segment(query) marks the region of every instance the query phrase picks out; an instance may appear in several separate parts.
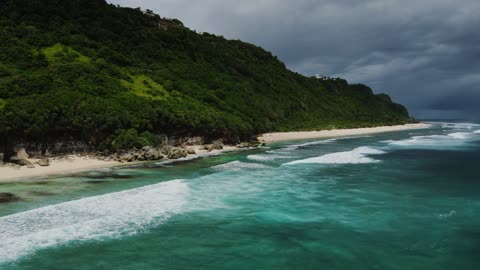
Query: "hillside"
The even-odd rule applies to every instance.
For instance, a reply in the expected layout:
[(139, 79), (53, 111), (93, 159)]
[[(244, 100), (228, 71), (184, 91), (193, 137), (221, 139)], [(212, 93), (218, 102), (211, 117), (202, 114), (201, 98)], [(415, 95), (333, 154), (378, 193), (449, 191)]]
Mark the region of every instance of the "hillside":
[(134, 9), (116, 7), (101, 0), (0, 0), (0, 136), (2, 145), (7, 146), (26, 141), (50, 143), (67, 138), (83, 141), (99, 149), (115, 149), (130, 146), (119, 141), (133, 140), (139, 145), (155, 143), (158, 134), (178, 136), (204, 136), (208, 139), (225, 138), (233, 142), (244, 139), (260, 132), (361, 127), (400, 124), (411, 121), (407, 111), (402, 105), (393, 103), (387, 95), (374, 95), (369, 87), (362, 85), (350, 85), (344, 80), (321, 80), (304, 76), (289, 70), (275, 56), (259, 47), (236, 40), (232, 40), (206, 33), (200, 34), (185, 27), (180, 21), (163, 19), (158, 15)]

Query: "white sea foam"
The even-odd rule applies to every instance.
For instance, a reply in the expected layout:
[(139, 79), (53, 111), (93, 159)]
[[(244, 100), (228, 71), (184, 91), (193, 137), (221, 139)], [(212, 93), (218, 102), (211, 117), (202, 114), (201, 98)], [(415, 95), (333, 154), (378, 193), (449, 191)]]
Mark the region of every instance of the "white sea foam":
[(472, 135), (472, 133), (461, 132), (457, 132), (455, 133), (451, 133), (447, 135), (450, 137), (456, 139), (466, 139)]
[(121, 237), (135, 234), (141, 231), (164, 222), (173, 215), (184, 211), (184, 207), (189, 190), (187, 184), (180, 180), (176, 180), (125, 191), (87, 198), (28, 211), (0, 218), (0, 263), (15, 260), (20, 257), (34, 253), (36, 250), (65, 244), (71, 241), (81, 241), (98, 240)]
[(235, 161), (228, 163), (215, 166), (211, 168), (220, 171), (238, 171), (244, 169), (263, 169), (270, 168), (272, 167), (263, 164), (253, 163), (244, 162), (239, 161)]
[(337, 141), (337, 139), (327, 139), (329, 140), (324, 140), (308, 142), (304, 143), (298, 144), (289, 145), (288, 148), (298, 148), (310, 146), (315, 145), (326, 144), (331, 143)]
[(480, 126), (479, 124), (471, 123), (443, 123), (442, 126), (442, 128), (455, 129), (472, 129), (472, 128)]
[(275, 154), (257, 154), (255, 155), (251, 155), (247, 156), (247, 159), (255, 161), (272, 161), (278, 159), (284, 159), (293, 158), (290, 156)]
[(299, 148), (302, 148), (315, 145), (328, 144), (337, 141), (337, 139), (327, 139), (329, 140), (324, 140), (308, 142), (305, 143), (288, 145), (286, 147), (275, 150), (266, 151), (268, 152), (266, 153), (279, 154), (289, 154), (290, 152), (295, 150)]
[(455, 210), (451, 210), (449, 213), (437, 215), (440, 217), (438, 218), (445, 219), (455, 216), (453, 215), (456, 215), (456, 211)]
[(457, 132), (444, 135), (436, 135), (418, 136), (414, 136), (410, 138), (402, 140), (394, 141), (393, 140), (389, 141), (383, 141), (383, 142), (393, 146), (445, 146), (443, 147), (450, 146), (456, 146), (461, 145), (467, 142), (471, 138), (474, 133), (468, 132)]
[(477, 130), (473, 132), (476, 134), (480, 134), (480, 130)]
[(332, 153), (317, 157), (295, 161), (284, 164), (285, 165), (303, 164), (307, 163), (330, 164), (357, 164), (374, 163), (379, 161), (369, 157), (369, 155), (378, 155), (386, 153), (380, 150), (369, 147), (360, 147), (351, 151)]

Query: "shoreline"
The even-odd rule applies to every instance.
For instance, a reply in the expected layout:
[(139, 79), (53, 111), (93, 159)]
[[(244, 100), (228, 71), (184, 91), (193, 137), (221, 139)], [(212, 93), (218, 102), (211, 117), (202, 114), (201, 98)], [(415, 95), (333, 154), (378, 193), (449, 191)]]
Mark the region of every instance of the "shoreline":
[(340, 129), (313, 131), (278, 132), (260, 134), (258, 137), (258, 139), (266, 143), (278, 142), (295, 140), (314, 139), (331, 138), (349, 136), (382, 133), (400, 131), (406, 130), (423, 129), (431, 127), (431, 124), (421, 123), (417, 123), (413, 124), (409, 124), (392, 126), (384, 126), (368, 128)]
[[(105, 161), (95, 157), (86, 155), (66, 155), (61, 157), (52, 159), (49, 166), (47, 167), (36, 166), (35, 168), (17, 167), (1, 165), (0, 168), (0, 182), (14, 182), (34, 180), (39, 180), (46, 177), (59, 175), (68, 175), (90, 170), (96, 170), (108, 168), (126, 167), (133, 166), (154, 161), (140, 161), (124, 163), (116, 161)], [(191, 147), (195, 149), (196, 154), (189, 155), (185, 158), (175, 159), (168, 159), (158, 160), (153, 162), (161, 162), (170, 163), (181, 162), (187, 159), (193, 159), (219, 155), (223, 153), (241, 150), (244, 149), (233, 146), (224, 145), (224, 149), (208, 151), (202, 149), (204, 145), (196, 145)], [(36, 163), (39, 159), (28, 159), (31, 163)]]
[[(34, 180), (57, 175), (67, 175), (89, 170), (96, 170), (105, 168), (126, 167), (146, 163), (150, 161), (137, 161), (128, 163), (124, 163), (116, 161), (106, 161), (90, 156), (70, 155), (66, 155), (59, 158), (51, 159), (50, 166), (46, 167), (35, 166), (35, 168), (4, 166), (0, 166), (0, 182), (12, 182)], [(294, 140), (313, 139), (317, 139), (358, 135), (379, 133), (428, 128), (432, 125), (422, 123), (417, 124), (410, 124), (395, 126), (386, 126), (370, 128), (344, 129), (316, 131), (296, 132), (282, 132), (261, 134), (258, 138), (261, 142), (270, 143)], [(203, 145), (192, 146), (195, 150), (196, 154), (187, 156), (186, 159), (192, 159), (213, 156), (228, 152), (244, 150), (249, 148), (241, 148), (226, 145), (223, 149), (209, 151), (202, 149)], [(185, 159), (172, 159), (160, 160), (156, 162), (180, 162)], [(38, 159), (29, 159), (34, 164)]]

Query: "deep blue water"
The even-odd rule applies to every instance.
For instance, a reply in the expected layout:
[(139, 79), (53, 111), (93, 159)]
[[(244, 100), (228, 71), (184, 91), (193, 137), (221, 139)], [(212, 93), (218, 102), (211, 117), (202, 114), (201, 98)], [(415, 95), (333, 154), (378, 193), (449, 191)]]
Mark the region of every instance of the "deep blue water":
[(233, 153), (175, 165), (150, 164), (135, 168), (103, 170), (33, 181), (0, 184), (0, 191), (14, 193), (23, 198), (23, 202), (0, 204), (0, 269), (291, 269), (480, 269), (480, 173), (480, 125), (470, 123), (458, 124), (436, 123), (432, 128), (359, 137), (279, 143), (258, 150)]

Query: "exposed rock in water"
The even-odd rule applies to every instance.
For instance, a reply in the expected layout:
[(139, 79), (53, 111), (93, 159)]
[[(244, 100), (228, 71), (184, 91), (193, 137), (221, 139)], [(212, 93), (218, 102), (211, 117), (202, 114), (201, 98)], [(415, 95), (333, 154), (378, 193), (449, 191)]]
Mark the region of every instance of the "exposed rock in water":
[(12, 202), (19, 201), (22, 199), (11, 193), (0, 193), (0, 203), (7, 203)]
[(197, 153), (196, 152), (194, 148), (187, 148), (187, 154), (193, 155)]
[(185, 157), (188, 155), (186, 150), (182, 148), (176, 147), (173, 147), (168, 155), (168, 158), (171, 159), (177, 159)]
[(43, 167), (50, 166), (50, 160), (47, 158), (43, 159), (42, 159), (38, 161), (38, 165)]

